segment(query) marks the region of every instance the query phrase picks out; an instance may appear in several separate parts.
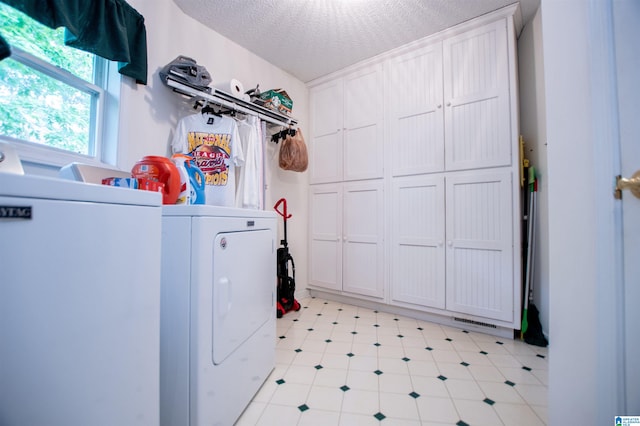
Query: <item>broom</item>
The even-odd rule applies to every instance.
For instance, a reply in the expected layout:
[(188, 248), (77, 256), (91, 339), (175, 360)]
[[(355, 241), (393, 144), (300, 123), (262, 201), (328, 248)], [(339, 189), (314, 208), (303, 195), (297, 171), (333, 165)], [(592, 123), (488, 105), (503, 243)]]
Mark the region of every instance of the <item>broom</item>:
[(528, 329), (528, 312), (529, 304), (532, 298), (531, 283), (532, 268), (533, 246), (534, 221), (535, 205), (535, 170), (532, 165), (528, 170), (529, 202), (529, 207), (527, 217), (528, 232), (527, 233), (527, 253), (525, 279), (524, 305), (523, 309), (521, 327), (521, 340)]

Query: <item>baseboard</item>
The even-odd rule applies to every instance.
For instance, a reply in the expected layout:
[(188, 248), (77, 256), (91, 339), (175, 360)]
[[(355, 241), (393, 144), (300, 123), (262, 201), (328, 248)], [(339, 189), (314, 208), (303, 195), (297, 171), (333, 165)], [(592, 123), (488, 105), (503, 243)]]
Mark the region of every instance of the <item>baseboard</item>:
[(372, 301), (359, 299), (345, 295), (339, 295), (315, 289), (307, 289), (298, 296), (301, 298), (306, 296), (315, 297), (352, 305), (383, 312), (406, 316), (414, 319), (438, 324), (452, 327), (463, 330), (477, 332), (507, 339), (514, 339), (514, 329), (495, 325), (483, 322), (479, 320), (466, 318), (459, 315), (453, 314), (449, 316), (429, 313), (403, 307), (385, 304)]

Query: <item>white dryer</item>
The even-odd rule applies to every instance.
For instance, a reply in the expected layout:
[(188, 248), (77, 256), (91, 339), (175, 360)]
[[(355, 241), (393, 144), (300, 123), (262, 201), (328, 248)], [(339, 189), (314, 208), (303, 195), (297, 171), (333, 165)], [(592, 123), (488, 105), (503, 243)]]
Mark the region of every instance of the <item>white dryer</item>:
[(275, 322), (276, 272), (276, 217), (274, 212), (269, 212), (202, 205), (163, 206), (161, 302), (161, 351), (160, 362), (161, 426), (233, 425), (275, 366), (276, 327)]

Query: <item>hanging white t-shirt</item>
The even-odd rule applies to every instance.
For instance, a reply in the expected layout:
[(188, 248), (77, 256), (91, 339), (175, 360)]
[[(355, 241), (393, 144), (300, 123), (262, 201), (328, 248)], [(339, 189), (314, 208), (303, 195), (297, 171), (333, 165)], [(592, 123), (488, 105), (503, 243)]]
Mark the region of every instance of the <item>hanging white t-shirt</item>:
[(236, 207), (255, 209), (261, 209), (262, 178), (261, 174), (262, 166), (262, 151), (261, 124), (259, 119), (254, 116), (249, 116), (242, 120), (237, 120), (238, 130), (242, 143), (243, 152), (245, 155), (245, 162), (238, 176), (238, 181), (236, 203)]
[(198, 113), (185, 117), (178, 123), (172, 143), (173, 153), (181, 153), (193, 156), (197, 165), (205, 176), (205, 203), (211, 205), (233, 207), (235, 203), (235, 167), (241, 167), (244, 162), (244, 157), (235, 120), (229, 117)]

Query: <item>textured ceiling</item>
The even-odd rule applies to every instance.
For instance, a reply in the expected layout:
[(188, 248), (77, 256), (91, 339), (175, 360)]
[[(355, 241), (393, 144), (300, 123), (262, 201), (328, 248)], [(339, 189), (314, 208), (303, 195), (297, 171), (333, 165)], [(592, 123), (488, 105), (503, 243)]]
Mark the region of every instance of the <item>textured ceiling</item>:
[[(513, 3), (515, 0), (173, 0), (188, 15), (303, 81), (309, 81), (386, 51)], [(523, 23), (528, 23), (539, 7), (540, 0), (520, 0)]]

